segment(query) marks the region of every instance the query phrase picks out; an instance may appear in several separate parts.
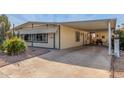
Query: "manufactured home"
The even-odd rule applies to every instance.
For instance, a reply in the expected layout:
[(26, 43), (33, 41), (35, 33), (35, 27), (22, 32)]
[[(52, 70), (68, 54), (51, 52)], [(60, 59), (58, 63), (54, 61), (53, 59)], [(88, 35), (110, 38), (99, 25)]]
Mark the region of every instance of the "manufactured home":
[(99, 40), (104, 46), (108, 46), (108, 50), (110, 55), (111, 53), (111, 44), (112, 34), (115, 29), (116, 25), (116, 19), (103, 19), (99, 20), (94, 20), (82, 21), (64, 22), (27, 22), (14, 28), (15, 29), (15, 33), (18, 34), (26, 41), (28, 46), (39, 47), (51, 48), (58, 49), (65, 49), (78, 46), (89, 45), (98, 43), (97, 41)]

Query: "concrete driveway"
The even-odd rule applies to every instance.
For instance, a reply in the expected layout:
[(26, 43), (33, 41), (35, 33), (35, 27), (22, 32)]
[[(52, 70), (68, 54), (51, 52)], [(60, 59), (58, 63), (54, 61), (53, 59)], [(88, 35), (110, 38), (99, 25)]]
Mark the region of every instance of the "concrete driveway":
[(79, 47), (70, 49), (62, 50), (53, 50), (50, 52), (46, 54), (29, 59), (16, 63), (0, 68), (0, 76), (3, 77), (58, 77), (56, 78), (63, 77), (101, 77), (109, 77), (110, 75), (109, 69), (110, 70), (111, 57), (107, 55), (107, 48), (103, 47), (100, 47), (88, 46), (86, 47)]

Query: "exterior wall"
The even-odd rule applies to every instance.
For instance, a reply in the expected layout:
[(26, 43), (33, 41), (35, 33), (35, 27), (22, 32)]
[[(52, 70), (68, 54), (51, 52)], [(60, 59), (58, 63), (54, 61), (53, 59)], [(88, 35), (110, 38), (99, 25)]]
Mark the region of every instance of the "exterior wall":
[[(56, 33), (49, 33), (48, 34), (48, 43), (38, 43), (34, 42), (33, 45), (35, 47), (40, 47), (53, 48), (59, 49), (59, 30), (57, 30)], [(28, 47), (29, 46), (32, 46), (32, 42), (27, 42)], [(54, 34), (55, 34), (55, 41), (54, 40)], [(54, 48), (54, 43), (55, 43), (55, 47)], [(35, 31), (35, 30), (34, 29), (34, 31)], [(28, 34), (29, 34), (29, 33), (28, 32)]]
[[(61, 37), (60, 38), (61, 42), (60, 40), (61, 44), (60, 43), (61, 47), (59, 48), (64, 49), (74, 47), (84, 45), (85, 45), (87, 41), (88, 44), (87, 36), (88, 32), (80, 30), (65, 26), (61, 25), (61, 27), (60, 31), (61, 29), (60, 33)], [(76, 32), (80, 32), (80, 42), (76, 42), (76, 35), (75, 34)], [(85, 36), (83, 40), (83, 34), (84, 32), (84, 36)], [(84, 44), (83, 42), (84, 39)]]
[[(42, 26), (42, 28), (39, 28), (39, 26), (37, 30), (37, 26), (35, 30), (35, 28), (30, 28), (32, 26), (31, 24), (29, 25), (30, 24), (26, 25), (26, 28), (22, 29), (19, 31), (21, 35), (22, 34), (33, 34), (37, 33), (35, 34), (42, 33), (48, 33), (48, 43), (38, 43), (34, 42), (33, 45), (33, 46), (38, 47), (54, 48), (58, 49), (61, 48), (59, 49), (64, 49), (78, 46), (85, 45), (90, 43), (90, 36), (88, 34), (91, 32), (85, 32), (87, 31), (80, 30), (65, 26), (61, 25), (60, 26), (60, 30), (58, 26), (51, 26), (51, 25), (47, 27), (46, 26)], [(108, 40), (108, 31), (96, 31), (96, 36), (99, 35), (99, 37), (94, 38), (96, 39), (100, 39), (98, 38), (102, 39), (103, 42), (107, 44)], [(76, 32), (80, 32), (80, 41), (78, 42), (76, 42)], [(32, 46), (32, 42), (27, 42), (28, 46)], [(105, 37), (103, 40), (102, 36), (106, 36)], [(54, 33), (55, 35), (55, 40), (54, 37)], [(31, 29), (30, 31), (29, 28)]]
[[(58, 34), (59, 36), (58, 26), (53, 26), (51, 25), (47, 26), (45, 25), (39, 28), (39, 27), (30, 28), (33, 26), (31, 24), (26, 24), (28, 25), (24, 26), (24, 28), (20, 29), (15, 31), (15, 32), (17, 35), (19, 31), (20, 36), (22, 33), (23, 35), (26, 34), (37, 34), (48, 33), (48, 43), (37, 42), (33, 42), (33, 43), (29, 41), (28, 43), (27, 41), (27, 45), (30, 46), (32, 46), (32, 43), (34, 47), (38, 47), (53, 48), (57, 48), (58, 50), (59, 46), (59, 39), (57, 38), (59, 38)], [(55, 42), (54, 41), (54, 33), (55, 35)], [(35, 25), (34, 26), (38, 26), (36, 25)], [(54, 46), (54, 42), (55, 44)]]

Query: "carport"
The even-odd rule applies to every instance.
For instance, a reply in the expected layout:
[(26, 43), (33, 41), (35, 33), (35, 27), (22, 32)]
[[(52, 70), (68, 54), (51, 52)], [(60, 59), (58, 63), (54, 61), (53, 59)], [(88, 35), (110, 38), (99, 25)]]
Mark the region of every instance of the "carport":
[(107, 44), (108, 48), (108, 54), (111, 55), (112, 53), (112, 44), (111, 40), (112, 38), (112, 34), (115, 30), (116, 24), (116, 19), (103, 19), (101, 20), (95, 20), (81, 21), (68, 22), (62, 23), (63, 25), (77, 29), (82, 30), (89, 32), (89, 33), (102, 31), (106, 31), (108, 35), (107, 34), (108, 37), (107, 38), (108, 46)]

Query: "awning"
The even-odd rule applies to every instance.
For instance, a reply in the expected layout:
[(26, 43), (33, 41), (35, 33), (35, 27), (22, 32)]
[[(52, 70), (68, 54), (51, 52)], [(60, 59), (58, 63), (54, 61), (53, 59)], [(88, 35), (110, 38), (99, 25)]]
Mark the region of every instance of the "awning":
[(15, 31), (16, 35), (17, 33), (22, 34), (34, 34), (47, 33), (57, 33), (55, 32), (59, 29), (56, 27), (54, 28), (29, 28), (25, 29), (27, 28), (18, 30)]

